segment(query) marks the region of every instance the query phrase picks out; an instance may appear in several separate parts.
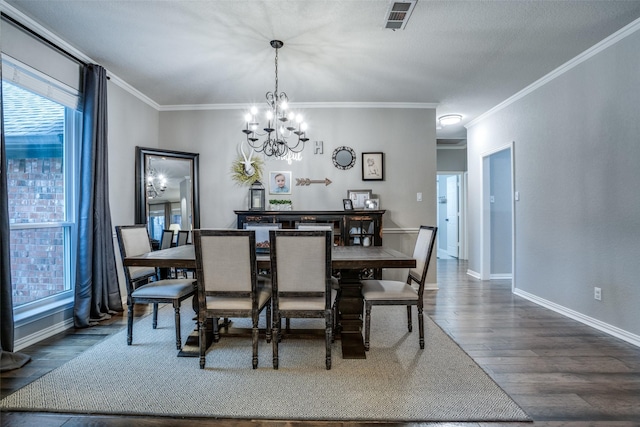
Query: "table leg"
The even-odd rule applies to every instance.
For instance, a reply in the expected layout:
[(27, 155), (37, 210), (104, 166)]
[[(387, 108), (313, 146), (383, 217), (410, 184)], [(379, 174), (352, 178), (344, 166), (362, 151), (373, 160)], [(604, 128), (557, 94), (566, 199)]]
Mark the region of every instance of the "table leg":
[(338, 303), (339, 319), (339, 327), (341, 335), (342, 354), (344, 359), (366, 359), (364, 344), (362, 334), (363, 319), (362, 315), (363, 311), (363, 301), (361, 293), (361, 285), (359, 277), (359, 270), (340, 270), (340, 284), (341, 290), (340, 299)]
[[(182, 348), (178, 354), (178, 357), (199, 357), (199, 333), (197, 327), (191, 332)], [(206, 347), (208, 348), (213, 342), (213, 323), (211, 318), (206, 323), (206, 334), (207, 340)], [(231, 323), (228, 319), (222, 320), (218, 324), (218, 329), (228, 327)]]

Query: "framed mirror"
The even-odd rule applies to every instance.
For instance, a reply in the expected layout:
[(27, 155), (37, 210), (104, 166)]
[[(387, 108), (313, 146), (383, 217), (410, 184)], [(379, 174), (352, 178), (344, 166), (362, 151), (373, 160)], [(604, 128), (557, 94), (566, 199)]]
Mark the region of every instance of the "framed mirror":
[(356, 157), (355, 151), (351, 147), (342, 146), (335, 149), (332, 156), (332, 159), (335, 167), (339, 169), (346, 170), (351, 168), (355, 165)]
[(135, 224), (147, 224), (151, 238), (155, 241), (160, 241), (163, 229), (172, 229), (176, 235), (178, 230), (191, 230), (200, 228), (199, 205), (199, 154), (185, 152), (136, 147), (135, 188)]

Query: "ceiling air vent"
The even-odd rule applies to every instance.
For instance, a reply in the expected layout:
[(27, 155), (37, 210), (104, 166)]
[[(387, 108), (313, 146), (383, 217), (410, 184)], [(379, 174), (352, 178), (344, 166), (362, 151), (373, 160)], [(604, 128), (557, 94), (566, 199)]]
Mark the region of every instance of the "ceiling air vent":
[(410, 16), (418, 0), (406, 0), (402, 1), (392, 1), (390, 4), (386, 14), (384, 28), (394, 30), (401, 29), (405, 29)]

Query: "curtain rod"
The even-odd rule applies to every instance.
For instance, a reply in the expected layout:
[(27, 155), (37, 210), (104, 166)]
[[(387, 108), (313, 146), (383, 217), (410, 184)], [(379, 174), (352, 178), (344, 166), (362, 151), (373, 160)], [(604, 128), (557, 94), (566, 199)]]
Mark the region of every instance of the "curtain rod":
[(41, 35), (10, 16), (3, 12), (1, 12), (1, 17), (12, 23), (48, 45), (83, 66), (87, 66), (87, 63), (51, 41)]

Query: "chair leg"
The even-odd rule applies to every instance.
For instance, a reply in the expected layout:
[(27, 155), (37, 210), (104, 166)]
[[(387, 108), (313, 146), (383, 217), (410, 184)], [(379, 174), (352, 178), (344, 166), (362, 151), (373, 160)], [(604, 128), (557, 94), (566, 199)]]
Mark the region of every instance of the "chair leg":
[(278, 350), (279, 336), (279, 330), (278, 326), (280, 325), (280, 321), (279, 314), (275, 313), (273, 321), (272, 340), (273, 367), (273, 368), (277, 370), (279, 366)]
[(419, 341), (420, 349), (424, 349), (425, 345), (424, 332), (424, 324), (423, 307), (420, 305), (418, 305), (418, 311)]
[(201, 317), (203, 318), (199, 318), (198, 325), (199, 323), (199, 361), (200, 369), (204, 369), (205, 365), (206, 357), (206, 321), (207, 321), (206, 317)]
[(134, 310), (134, 303), (129, 303), (128, 308), (127, 330), (127, 345), (132, 345), (133, 320)]
[(213, 340), (214, 342), (218, 342), (220, 338), (219, 325), (219, 318), (215, 317), (214, 319), (213, 317), (213, 326), (212, 324), (213, 330)]
[(408, 327), (408, 331), (411, 332), (412, 332), (412, 320), (411, 305), (407, 305), (407, 311)]
[(331, 369), (331, 340), (332, 318), (331, 309), (325, 312), (325, 336), (326, 358), (326, 369), (329, 370)]
[(271, 304), (269, 303), (266, 308), (266, 343), (270, 343), (272, 339), (272, 333), (271, 326), (272, 321), (271, 316)]
[(155, 329), (157, 328), (158, 318), (158, 303), (154, 303), (153, 306), (153, 319), (152, 328)]
[(258, 322), (257, 315), (256, 318), (253, 323), (252, 334), (252, 349), (253, 353), (252, 360), (252, 366), (255, 370), (258, 366), (258, 341), (259, 335)]
[(287, 333), (290, 333), (290, 318), (286, 318), (285, 320), (286, 328)]
[(331, 309), (331, 342), (333, 343), (335, 342), (336, 326), (336, 319), (337, 315), (336, 310), (336, 304), (335, 302), (333, 306)]
[(364, 346), (366, 351), (368, 351), (370, 347), (370, 335), (371, 313), (372, 305), (370, 301), (365, 301), (365, 337)]
[(175, 325), (176, 333), (175, 331), (176, 341), (176, 347), (179, 351), (181, 348), (181, 341), (180, 320), (180, 301), (174, 301), (173, 306), (174, 307)]
[(341, 291), (339, 289), (337, 295), (337, 296), (332, 308), (332, 342), (335, 342), (335, 337), (337, 333), (338, 329), (338, 318), (339, 314), (338, 307), (338, 303), (340, 300), (341, 295)]

